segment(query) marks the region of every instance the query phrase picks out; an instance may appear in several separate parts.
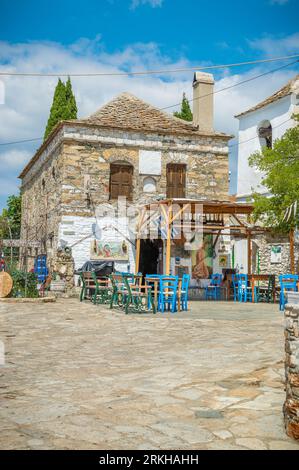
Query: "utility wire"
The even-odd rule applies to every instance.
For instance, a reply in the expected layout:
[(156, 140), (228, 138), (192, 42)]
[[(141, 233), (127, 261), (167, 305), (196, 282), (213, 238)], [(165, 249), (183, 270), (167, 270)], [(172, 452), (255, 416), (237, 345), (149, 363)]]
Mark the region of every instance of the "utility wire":
[(250, 65), (266, 63), (270, 62), (290, 59), (299, 57), (299, 54), (293, 54), (293, 55), (277, 57), (270, 58), (236, 63), (223, 64), (206, 66), (197, 66), (182, 68), (171, 69), (151, 70), (146, 71), (116, 72), (102, 72), (80, 73), (56, 73), (14, 72), (0, 72), (0, 76), (12, 76), (35, 77), (84, 77), (107, 76), (123, 76), (146, 75), (176, 73), (191, 71), (208, 70), (225, 68), (236, 67), (246, 65)]
[[(250, 78), (244, 80), (237, 83), (220, 89), (196, 98), (188, 98), (188, 101), (191, 102), (219, 93), (233, 88), (242, 84), (247, 83), (259, 78), (275, 72), (288, 67), (295, 64), (299, 62), (299, 60), (294, 61), (280, 67), (273, 69)], [(166, 107), (160, 108), (158, 109), (161, 110), (165, 110), (174, 107), (178, 106), (182, 103), (177, 103)]]
[[(233, 144), (232, 144), (228, 146), (230, 148), (238, 146), (250, 141), (255, 140), (253, 139), (261, 138), (257, 135), (255, 136), (240, 142)], [(291, 121), (294, 119), (291, 117), (277, 125), (272, 127), (272, 129), (275, 129), (281, 126), (289, 121)]]
[[(245, 83), (247, 83), (262, 77), (276, 72), (282, 69), (286, 68), (299, 62), (299, 60), (296, 60), (289, 63), (271, 70), (249, 78), (229, 86), (220, 89), (204, 95), (200, 96), (196, 98), (191, 98), (187, 100), (190, 102), (196, 101), (206, 97), (217, 94), (224, 91), (234, 88)], [(0, 146), (9, 145), (38, 141), (43, 139), (43, 137), (39, 137), (41, 138), (27, 139), (17, 141), (13, 141), (4, 143), (0, 143)], [(160, 111), (164, 111), (164, 110), (179, 106), (182, 103), (177, 103), (161, 108), (156, 108)], [(126, 116), (131, 113), (133, 113), (136, 111), (130, 111), (126, 113)]]

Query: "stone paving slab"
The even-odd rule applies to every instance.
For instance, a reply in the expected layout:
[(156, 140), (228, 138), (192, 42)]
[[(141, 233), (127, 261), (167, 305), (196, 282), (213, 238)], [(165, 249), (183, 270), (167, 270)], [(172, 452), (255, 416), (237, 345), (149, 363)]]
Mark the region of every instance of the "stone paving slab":
[(192, 302), (190, 312), (134, 315), (125, 315), (121, 312), (71, 299), (60, 299), (54, 304), (0, 304), (0, 339), (5, 343), (6, 361), (0, 369), (0, 449), (250, 449), (299, 449), (299, 444), (286, 436), (283, 425), (282, 408), (285, 396), (283, 362), (284, 353), (283, 318), (277, 306), (265, 304), (245, 304), (222, 302)]

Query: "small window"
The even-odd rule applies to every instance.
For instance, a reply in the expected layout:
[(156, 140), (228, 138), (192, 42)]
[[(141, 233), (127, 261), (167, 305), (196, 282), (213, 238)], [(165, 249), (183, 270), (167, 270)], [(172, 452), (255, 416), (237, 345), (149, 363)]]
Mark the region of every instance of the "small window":
[(132, 183), (133, 179), (133, 166), (125, 163), (117, 164), (110, 164), (110, 199), (116, 199), (120, 196), (125, 196), (128, 200), (132, 200), (133, 191), (133, 187)]
[(258, 135), (260, 139), (261, 146), (265, 146), (268, 148), (272, 148), (272, 127), (270, 121), (266, 120), (264, 120), (259, 124), (258, 129)]
[(167, 164), (166, 170), (167, 174), (167, 189), (166, 198), (185, 198), (186, 190), (186, 164)]
[(42, 179), (42, 191), (45, 192), (45, 181), (46, 180)]
[(53, 179), (56, 179), (56, 174), (55, 167), (52, 167), (52, 175)]

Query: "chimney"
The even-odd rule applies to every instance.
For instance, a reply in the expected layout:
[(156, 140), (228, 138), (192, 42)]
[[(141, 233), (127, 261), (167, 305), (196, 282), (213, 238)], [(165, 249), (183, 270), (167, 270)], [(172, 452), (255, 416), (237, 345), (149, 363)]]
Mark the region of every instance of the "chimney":
[(213, 131), (213, 101), (214, 79), (212, 74), (201, 72), (195, 72), (194, 76), (193, 85), (193, 123), (199, 126), (199, 130)]

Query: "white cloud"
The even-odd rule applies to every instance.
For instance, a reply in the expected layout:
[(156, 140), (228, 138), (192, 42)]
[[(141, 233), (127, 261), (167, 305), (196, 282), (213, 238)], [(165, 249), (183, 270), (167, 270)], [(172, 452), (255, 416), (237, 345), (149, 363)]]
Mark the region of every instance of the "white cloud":
[(131, 9), (135, 9), (140, 6), (142, 5), (146, 5), (146, 4), (154, 8), (162, 6), (163, 0), (132, 0), (131, 3)]
[[(108, 55), (99, 35), (94, 40), (82, 39), (69, 46), (49, 42), (12, 44), (0, 41), (0, 70), (32, 72), (72, 73), (103, 72), (116, 72), (134, 70), (165, 69), (188, 67), (192, 65), (186, 58), (182, 57), (175, 61), (164, 55), (155, 43), (140, 43), (131, 45)], [(180, 74), (137, 76), (72, 77), (72, 82), (79, 110), (79, 117), (89, 115), (113, 97), (124, 91), (128, 91), (158, 107), (164, 107), (180, 102), (184, 90), (191, 99), (193, 72), (178, 73)], [(53, 77), (11, 77), (2, 78), (5, 84), (5, 104), (0, 106), (0, 143), (43, 136), (57, 79)], [(215, 95), (215, 129), (236, 135), (238, 122), (233, 116), (260, 101), (280, 87), (296, 73), (294, 69), (290, 68)], [(16, 177), (40, 143), (23, 144), (12, 147), (0, 146), (1, 177), (6, 181), (6, 174), (10, 183), (2, 187), (2, 193), (12, 187), (11, 178), (15, 178), (15, 188), (19, 183)], [(223, 71), (221, 76), (216, 76), (216, 89), (224, 88), (265, 71), (262, 65), (243, 73), (234, 69)], [(169, 109), (170, 114), (175, 109)]]
[(11, 169), (14, 170), (21, 170), (30, 157), (30, 152), (27, 150), (21, 150), (14, 148), (0, 153), (0, 165), (3, 169), (4, 166), (7, 170)]
[(265, 56), (269, 56), (290, 55), (294, 54), (299, 53), (299, 32), (291, 35), (279, 38), (270, 36), (266, 36), (249, 41), (249, 45), (254, 49), (261, 51)]

